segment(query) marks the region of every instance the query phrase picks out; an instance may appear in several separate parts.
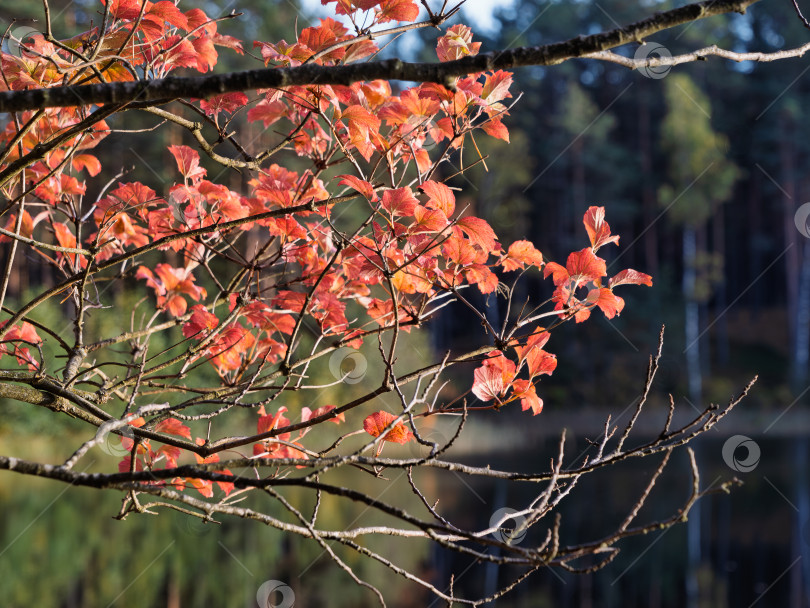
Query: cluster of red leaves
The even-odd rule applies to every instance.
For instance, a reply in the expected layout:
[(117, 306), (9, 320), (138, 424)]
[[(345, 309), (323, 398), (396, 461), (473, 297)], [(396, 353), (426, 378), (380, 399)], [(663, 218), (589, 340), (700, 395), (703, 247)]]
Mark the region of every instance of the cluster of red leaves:
[[(32, 354), (29, 347), (43, 342), (39, 336), (34, 326), (27, 322), (24, 322), (17, 326), (12, 327), (5, 335), (0, 343), (0, 359), (6, 354), (15, 356), (18, 364), (27, 366), (31, 372), (39, 368), (39, 364)], [(8, 322), (4, 321), (0, 323), (0, 327), (4, 327)]]
[[(612, 290), (621, 283), (652, 284), (649, 275), (626, 269), (602, 284), (607, 264), (595, 254), (605, 244), (618, 242), (604, 219), (604, 208), (590, 207), (584, 220), (592, 246), (569, 255), (565, 266), (547, 261), (531, 242), (520, 239), (504, 249), (488, 222), (457, 209), (454, 191), (433, 177), (437, 159), (462, 148), (474, 129), (508, 142), (510, 136), (504, 123), (513, 75), (497, 70), (455, 79), (451, 86), (426, 83), (394, 93), (388, 81), (357, 82), (347, 86), (313, 84), (261, 91), (255, 100), (242, 93), (229, 93), (194, 102), (212, 121), (243, 119), (259, 130), (274, 127), (313, 168), (296, 171), (274, 164), (263, 166), (242, 193), (210, 180), (197, 151), (185, 145), (168, 146), (180, 177), (160, 194), (140, 181), (119, 182), (104, 190), (89, 212), (81, 212), (87, 187), (80, 174), (95, 176), (102, 170), (99, 159), (89, 153), (110, 131), (104, 120), (78, 132), (34, 162), (22, 175), (0, 187), (0, 194), (11, 200), (24, 188), (42, 211), (20, 217), (20, 236), (86, 252), (38, 250), (68, 274), (142, 250), (172, 250), (171, 263), (143, 261), (134, 275), (154, 292), (156, 309), (182, 322), (182, 333), (192, 344), (184, 370), (198, 359), (208, 359), (226, 385), (269, 365), (288, 364), (296, 332), (305, 322), (314, 321), (323, 339), (357, 348), (379, 327), (407, 330), (422, 320), (425, 301), (471, 284), (486, 295), (497, 291), (500, 274), (536, 268), (553, 278), (555, 310), (561, 319), (585, 320), (596, 305), (611, 319), (625, 304)], [(206, 72), (217, 63), (217, 45), (241, 52), (241, 42), (217, 32), (217, 24), (198, 8), (183, 12), (170, 1), (108, 0), (105, 32), (94, 29), (63, 43), (78, 52), (103, 39), (92, 69), (70, 52), (36, 36), (17, 54), (3, 53), (1, 90), (163, 76), (181, 67)], [(538, 328), (521, 343), (513, 340), (516, 362), (495, 349), (474, 373), (473, 394), (498, 408), (514, 400), (537, 415), (544, 405), (533, 386), (540, 376), (554, 372), (557, 358), (544, 350), (549, 332)], [(302, 29), (295, 42), (254, 42), (266, 66), (335, 65), (361, 61), (380, 50), (373, 40), (358, 40), (338, 21), (323, 18), (318, 25)], [(266, 245), (261, 263), (270, 276), (256, 276), (257, 289), (225, 294), (202, 286), (210, 258), (236, 251), (223, 244), (244, 230)], [(87, 107), (22, 113), (4, 126), (0, 143), (16, 142), (0, 162), (0, 169), (85, 119)], [(311, 426), (289, 433), (285, 406), (270, 415), (260, 408), (254, 457), (308, 459), (302, 440)], [(321, 0), (364, 28), (395, 21), (414, 22), (420, 11), (414, 0)], [(136, 455), (121, 462), (121, 470), (176, 466), (180, 449), (123, 440)], [(414, 438), (407, 425), (389, 412), (379, 411), (364, 418), (363, 430), (380, 442), (406, 443)], [(367, 207), (370, 217), (348, 241), (332, 230), (332, 210), (348, 194)], [(438, 60), (451, 61), (480, 52), (469, 27), (454, 24), (437, 40)], [(6, 333), (0, 354), (13, 354), (21, 366), (37, 367), (28, 347), (41, 341), (32, 325), (24, 323)], [(321, 181), (337, 149), (356, 170)], [(301, 420), (344, 420), (330, 406), (301, 410)], [(191, 440), (190, 428), (170, 418), (154, 430)], [(193, 479), (173, 480), (178, 487), (190, 485), (211, 497), (212, 483)], [(415, 167), (416, 180), (394, 179)], [(384, 167), (388, 185), (381, 184), (375, 167)], [(10, 216), (5, 230), (16, 231), (17, 217)], [(219, 484), (227, 494), (233, 485)], [(257, 264), (248, 271), (262, 274)]]
[[(613, 293), (615, 287), (624, 284), (652, 285), (652, 277), (632, 269), (623, 270), (609, 280), (606, 288), (602, 286), (602, 280), (607, 274), (605, 260), (596, 256), (596, 251), (608, 243), (618, 244), (619, 237), (611, 234), (610, 227), (604, 218), (605, 208), (593, 206), (584, 215), (583, 221), (592, 246), (570, 254), (564, 267), (554, 262), (545, 263), (543, 273), (546, 278), (551, 275), (555, 288), (552, 298), (559, 316), (564, 319), (573, 318), (578, 323), (587, 319), (595, 306), (600, 308), (608, 319), (618, 315), (624, 307), (624, 300)], [(538, 329), (527, 338), (525, 345), (514, 345), (518, 360), (517, 365), (498, 350), (493, 350), (479, 368), (475, 370), (472, 391), (483, 402), (495, 400), (496, 408), (519, 398), (523, 410), (531, 409), (535, 415), (542, 411), (543, 401), (536, 393), (535, 378), (544, 374), (551, 375), (557, 364), (556, 356), (542, 350), (551, 335), (546, 330)], [(542, 255), (525, 240), (512, 244), (502, 264), (505, 270), (516, 270), (529, 263), (542, 266)], [(528, 379), (520, 379), (516, 377), (524, 367), (528, 370)], [(577, 289), (588, 289), (584, 299), (576, 298)]]
[[(544, 277), (551, 276), (556, 289), (553, 295), (555, 310), (559, 310), (562, 317), (573, 317), (577, 323), (586, 320), (594, 306), (598, 306), (609, 319), (619, 314), (624, 309), (624, 300), (613, 293), (613, 288), (623, 284), (653, 285), (651, 276), (631, 269), (624, 270), (610, 278), (606, 287), (602, 285), (602, 279), (607, 276), (606, 261), (595, 254), (603, 246), (610, 243), (618, 244), (619, 236), (611, 235), (608, 223), (604, 220), (605, 212), (604, 207), (590, 207), (584, 217), (584, 223), (592, 246), (570, 254), (564, 267), (554, 262), (547, 263), (544, 269)], [(588, 289), (584, 298), (578, 298), (576, 294), (578, 289)]]
[[(180, 448), (166, 444), (153, 451), (149, 439), (136, 441), (129, 437), (123, 436), (119, 439), (124, 449), (130, 452), (119, 464), (119, 471), (124, 472), (162, 469), (169, 469), (177, 467), (182, 452)], [(213, 496), (213, 481), (193, 478), (176, 478), (168, 482), (180, 491), (190, 487), (196, 489), (204, 496), (209, 498)], [(175, 418), (167, 418), (158, 423), (153, 430), (158, 433), (162, 433), (190, 440), (191, 436), (191, 429)], [(203, 464), (219, 462), (219, 455), (214, 454), (206, 458), (202, 458), (195, 454), (197, 464)], [(234, 489), (234, 484), (229, 482), (215, 482), (227, 496)], [(142, 417), (131, 421), (127, 424), (139, 428), (145, 425), (145, 421)], [(228, 469), (215, 471), (222, 474), (233, 475)], [(205, 443), (204, 439), (197, 437), (195, 441), (199, 446)], [(166, 482), (156, 481), (155, 485), (161, 485)]]
[[(107, 3), (101, 0), (108, 17), (104, 21), (107, 27), (103, 33), (96, 27), (70, 39), (61, 41), (62, 47), (47, 41), (43, 35), (34, 35), (21, 42), (19, 52), (2, 54), (2, 70), (4, 77), (0, 82), (0, 90), (38, 88), (68, 84), (136, 80), (144, 74), (150, 77), (162, 77), (179, 68), (188, 68), (203, 72), (213, 69), (218, 60), (217, 46), (227, 47), (242, 53), (241, 42), (232, 37), (219, 34), (217, 23), (198, 7), (183, 12), (172, 2), (164, 0), (155, 3), (141, 0), (112, 0)], [(91, 47), (102, 33), (103, 38), (91, 70), (78, 54)]]
[[(293, 439), (292, 432), (282, 432), (274, 433), (272, 437), (253, 445), (253, 450), (254, 457), (267, 458), (309, 459), (300, 441), (309, 431), (313, 427), (305, 427), (299, 430), (297, 437)], [(257, 434), (262, 435), (290, 426), (290, 421), (282, 415), (287, 411), (287, 407), (280, 407), (275, 414), (267, 414), (263, 406), (258, 409), (259, 417), (257, 424)], [(307, 407), (303, 407), (301, 413), (301, 422), (306, 422), (313, 418), (317, 418), (328, 414), (335, 409), (335, 405), (326, 405), (313, 410)], [(345, 423), (345, 417), (343, 413), (331, 415), (330, 420), (336, 424)]]

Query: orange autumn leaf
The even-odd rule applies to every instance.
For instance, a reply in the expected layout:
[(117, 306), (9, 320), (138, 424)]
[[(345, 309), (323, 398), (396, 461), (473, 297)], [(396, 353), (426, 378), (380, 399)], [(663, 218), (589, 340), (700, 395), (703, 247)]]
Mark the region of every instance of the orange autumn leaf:
[(378, 437), (385, 432), (383, 436), (382, 440), (401, 444), (405, 444), (413, 438), (413, 434), (402, 422), (398, 422), (393, 428), (386, 432), (385, 429), (391, 425), (396, 420), (396, 416), (394, 416), (388, 412), (382, 410), (366, 417), (363, 423), (364, 430), (373, 437)]

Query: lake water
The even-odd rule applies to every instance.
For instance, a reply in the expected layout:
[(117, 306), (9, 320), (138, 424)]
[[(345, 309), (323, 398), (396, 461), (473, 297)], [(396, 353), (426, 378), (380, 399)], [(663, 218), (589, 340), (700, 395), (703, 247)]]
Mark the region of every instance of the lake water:
[[(289, 586), (295, 606), (375, 606), (374, 596), (353, 584), (312, 542), (286, 537), (257, 523), (225, 519), (221, 525), (204, 524), (172, 512), (113, 519), (121, 504), (118, 494), (63, 486), (4, 473), (0, 475), (0, 605), (11, 608), (35, 606), (41, 608), (256, 606), (256, 591), (268, 580)], [(667, 607), (810, 606), (810, 503), (808, 477), (809, 439), (800, 437), (751, 436), (762, 454), (749, 472), (734, 472), (723, 459), (723, 447), (729, 437), (715, 432), (694, 444), (702, 474), (701, 488), (712, 487), (736, 475), (745, 483), (731, 493), (705, 497), (688, 522), (662, 532), (622, 541), (620, 556), (603, 570), (586, 576), (544, 569), (495, 605), (513, 607)], [(659, 463), (659, 457), (620, 464), (582, 481), (562, 505), (562, 544), (573, 544), (601, 537), (617, 527)], [(473, 482), (450, 473), (426, 471), (418, 479), (429, 499), (439, 498), (440, 511), (464, 525), (485, 527), (493, 511), (503, 507), (519, 508), (529, 502), (538, 489), (532, 483), (510, 488), (496, 482)], [(419, 542), (384, 539), (367, 543), (374, 548), (393, 551), (397, 559), (438, 584), (456, 573), (455, 592), (465, 595), (488, 593), (518, 572), (479, 564)], [(668, 468), (639, 517), (639, 521), (666, 518), (688, 498), (690, 481), (687, 455), (683, 448), (674, 454)], [(430, 606), (431, 598), (395, 576), (350, 555), (346, 558), (361, 576), (378, 583), (394, 598), (392, 606)], [(544, 470), (558, 443), (550, 437), (486, 458), (496, 468)], [(411, 508), (418, 506), (404, 481), (393, 471), (386, 481), (367, 477), (367, 492), (395, 492)], [(355, 507), (325, 500), (321, 507), (325, 525), (342, 527), (363, 513)], [(278, 516), (283, 512), (261, 496), (252, 499)], [(546, 532), (537, 528), (521, 543), (531, 543)], [(289, 497), (310, 505), (299, 491), (291, 491)], [(737, 461), (746, 462), (746, 449), (738, 448)], [(483, 458), (464, 458), (472, 464)]]

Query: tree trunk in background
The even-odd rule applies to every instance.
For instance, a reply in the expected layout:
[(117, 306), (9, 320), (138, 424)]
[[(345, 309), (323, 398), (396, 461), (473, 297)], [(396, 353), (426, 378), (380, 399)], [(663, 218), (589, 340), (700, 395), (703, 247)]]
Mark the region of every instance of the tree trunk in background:
[(792, 377), (793, 388), (796, 393), (802, 392), (807, 383), (807, 374), (810, 357), (810, 241), (805, 240), (802, 244), (802, 261), (799, 275), (798, 296), (797, 295), (795, 328)]
[[(683, 234), (683, 281), (682, 285), (685, 310), (685, 353), (686, 359), (689, 397), (696, 408), (700, 408), (702, 386), (699, 305), (695, 297), (697, 243), (697, 231), (686, 223)], [(686, 608), (698, 608), (700, 595), (699, 582), (699, 573), (701, 561), (701, 520), (700, 505), (696, 504), (690, 512), (687, 524), (688, 564), (686, 586)]]
[(800, 555), (804, 558), (791, 570), (791, 606), (797, 606), (801, 607), (810, 606), (810, 551), (810, 492), (808, 486), (808, 468), (807, 464), (808, 452), (808, 437), (800, 437), (794, 441), (794, 482), (797, 489), (796, 503), (797, 511), (794, 518), (793, 535), (792, 543), (794, 550), (791, 555), (791, 559), (795, 559), (794, 555)]
[(727, 301), (726, 259), (725, 252), (725, 207), (720, 204), (713, 219), (713, 252), (722, 259), (723, 269), (722, 276), (715, 289), (715, 304), (714, 327), (716, 339), (716, 358), (718, 366), (725, 367), (729, 362), (729, 345), (728, 320), (726, 315)]
[(798, 371), (797, 367), (798, 301), (801, 250), (799, 239), (803, 238), (796, 229), (794, 218), (796, 207), (796, 187), (795, 148), (793, 144), (792, 121), (788, 118), (780, 121), (782, 126), (782, 136), (779, 141), (780, 159), (780, 165), (782, 169), (780, 184), (785, 194), (783, 201), (783, 224), (786, 252), (785, 256), (788, 328), (790, 339), (790, 350), (791, 376), (796, 379)]
[(695, 258), (696, 262), (695, 271), (695, 282), (702, 281), (700, 297), (694, 296), (697, 302), (698, 310), (698, 336), (707, 336), (699, 349), (699, 368), (701, 376), (711, 378), (711, 342), (708, 328), (709, 318), (709, 299), (706, 295), (713, 289), (711, 264), (702, 255), (703, 260), (698, 263), (698, 254), (704, 254), (709, 251), (707, 224), (703, 223), (696, 231)]
[(695, 265), (696, 261), (696, 232), (693, 227), (685, 225), (683, 235), (683, 280), (682, 285), (685, 310), (685, 352), (687, 368), (689, 398), (695, 406), (700, 407), (702, 386), (702, 379), (700, 359), (699, 328), (699, 306), (694, 297), (696, 277)]
[(655, 226), (655, 222), (657, 211), (657, 200), (653, 177), (653, 161), (652, 138), (650, 124), (650, 104), (645, 94), (638, 97), (639, 142), (638, 146), (642, 179), (642, 212), (644, 236), (644, 246), (646, 271), (653, 276), (659, 276), (658, 251), (658, 232)]

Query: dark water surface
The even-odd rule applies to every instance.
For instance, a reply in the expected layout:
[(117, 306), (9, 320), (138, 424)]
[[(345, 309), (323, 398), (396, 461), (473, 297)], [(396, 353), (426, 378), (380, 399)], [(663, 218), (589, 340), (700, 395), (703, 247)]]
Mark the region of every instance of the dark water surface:
[[(224, 518), (222, 525), (205, 524), (166, 510), (115, 521), (121, 498), (114, 493), (67, 487), (4, 473), (0, 477), (0, 607), (119, 607), (256, 606), (256, 592), (267, 580), (290, 586), (297, 606), (374, 606), (375, 600), (329, 561), (319, 546), (253, 523)], [(745, 483), (730, 494), (706, 496), (687, 522), (665, 531), (623, 541), (619, 557), (603, 570), (586, 576), (545, 569), (499, 602), (497, 606), (693, 607), (810, 606), (810, 503), (808, 478), (810, 439), (751, 436), (760, 458), (739, 447), (728, 465), (722, 454), (729, 437), (713, 432), (695, 444), (703, 489), (737, 476)], [(625, 462), (582, 481), (563, 504), (561, 544), (575, 544), (604, 536), (620, 524), (661, 460)], [(429, 498), (440, 498), (441, 511), (465, 526), (485, 528), (493, 511), (503, 507), (523, 508), (539, 490), (533, 483), (510, 488), (496, 482), (474, 483), (450, 473), (424, 472), (419, 481)], [(455, 572), (457, 594), (486, 594), (518, 572), (482, 565), (416, 541), (368, 541), (371, 548), (393, 550), (398, 560), (439, 584)], [(639, 522), (669, 517), (688, 499), (691, 484), (687, 454), (684, 449), (677, 451), (639, 517)], [(397, 606), (429, 606), (432, 599), (385, 571), (349, 555), (348, 563), (367, 579), (386, 589)], [(495, 468), (544, 471), (558, 444), (551, 438), (486, 458)], [(363, 513), (327, 500), (321, 507), (325, 525), (342, 527)], [(379, 492), (389, 483), (410, 508), (417, 507), (406, 484), (392, 473), (390, 482), (369, 478), (369, 493)], [(547, 530), (537, 526), (521, 543), (537, 543)], [(569, 447), (572, 461), (583, 442)], [(274, 505), (270, 512), (283, 515)]]

